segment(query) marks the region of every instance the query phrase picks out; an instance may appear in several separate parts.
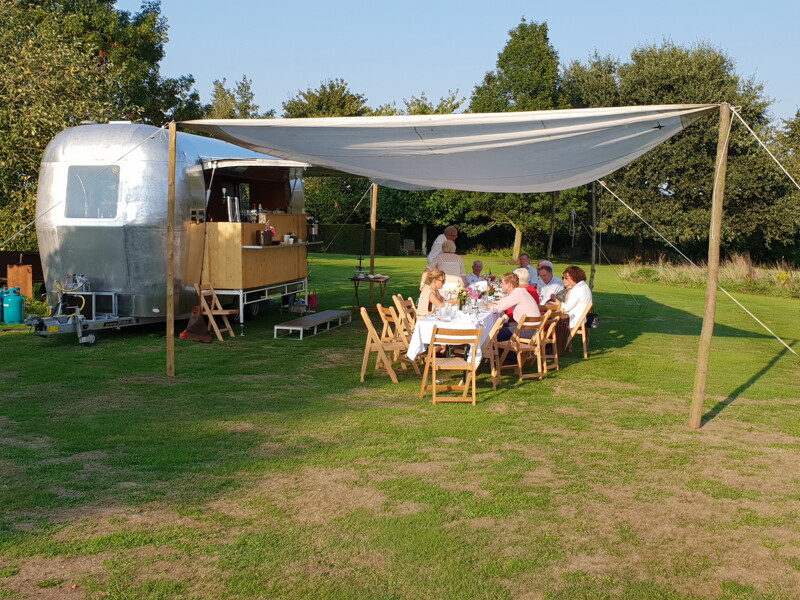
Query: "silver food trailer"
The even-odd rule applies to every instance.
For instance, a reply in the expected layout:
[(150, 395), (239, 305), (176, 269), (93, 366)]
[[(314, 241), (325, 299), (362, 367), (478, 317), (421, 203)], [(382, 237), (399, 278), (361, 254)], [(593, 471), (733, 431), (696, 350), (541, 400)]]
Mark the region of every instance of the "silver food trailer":
[[(166, 312), (166, 260), (168, 161), (168, 132), (151, 126), (123, 123), (87, 124), (69, 129), (56, 136), (46, 148), (41, 165), (37, 203), (37, 233), (48, 298), (54, 310), (50, 317), (31, 317), (27, 321), (39, 336), (75, 333), (81, 343), (94, 343), (98, 330), (165, 320)], [(214, 139), (179, 132), (177, 140), (175, 223), (175, 315), (187, 316), (198, 301), (194, 284), (211, 283), (220, 295), (239, 304), (240, 320), (257, 312), (259, 302), (269, 297), (284, 296), (307, 290), (307, 223), (300, 179), (307, 165), (263, 155)], [(264, 246), (266, 220), (276, 230), (275, 241)]]

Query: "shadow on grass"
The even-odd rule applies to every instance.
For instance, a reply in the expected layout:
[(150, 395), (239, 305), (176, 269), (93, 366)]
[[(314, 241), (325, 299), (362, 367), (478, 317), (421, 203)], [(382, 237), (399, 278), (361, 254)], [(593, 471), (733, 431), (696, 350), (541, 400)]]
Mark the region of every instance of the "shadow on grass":
[[(364, 342), (364, 328), (354, 314), (353, 324), (301, 341), (272, 339), (272, 325), (295, 316), (280, 313), (274, 305), (245, 326), (247, 336), (206, 345), (186, 341), (176, 342), (176, 379), (164, 377), (164, 325), (153, 325), (107, 333), (94, 348), (79, 347), (71, 335), (52, 339), (21, 337), (0, 340), (0, 348), (13, 375), (4, 380), (6, 397), (0, 412), (5, 440), (0, 459), (16, 470), (12, 483), (0, 491), (0, 503), (12, 512), (0, 521), (0, 540), (36, 534), (13, 527), (29, 523), (26, 514), (63, 515), (79, 507), (139, 505), (160, 500), (179, 507), (188, 501), (199, 506), (244, 484), (234, 474), (288, 469), (303, 461), (320, 460), (350, 437), (381, 429), (387, 410), (379, 409), (362, 432), (347, 430), (352, 406), (340, 400), (360, 394), (380, 407), (382, 398), (416, 397), (420, 379), (404, 377), (399, 386), (357, 382)], [(702, 319), (695, 314), (639, 296), (597, 292), (595, 296), (602, 327), (592, 331), (591, 357), (630, 345), (645, 334), (698, 336)], [(354, 289), (340, 271), (329, 273), (322, 271), (311, 285), (324, 290), (319, 310), (350, 306)], [(768, 337), (740, 329), (718, 324), (714, 336), (744, 338)], [(779, 356), (730, 395), (733, 400), (778, 361)], [(727, 400), (707, 414), (706, 422), (725, 408)], [(414, 285), (386, 292), (413, 294)]]
[[(656, 302), (645, 296), (639, 295), (596, 292), (594, 296), (595, 310), (599, 315), (600, 327), (591, 331), (590, 351), (593, 355), (602, 354), (612, 349), (628, 346), (644, 334), (657, 334), (687, 336), (699, 336), (702, 325), (702, 317), (682, 309)], [(714, 337), (762, 339), (768, 339), (768, 335), (728, 326), (717, 323), (714, 329)]]
[(728, 397), (718, 403), (702, 417), (701, 426), (702, 427), (715, 418), (746, 391), (750, 387), (771, 370), (787, 353), (787, 349), (783, 348), (765, 365), (757, 372), (730, 393)]

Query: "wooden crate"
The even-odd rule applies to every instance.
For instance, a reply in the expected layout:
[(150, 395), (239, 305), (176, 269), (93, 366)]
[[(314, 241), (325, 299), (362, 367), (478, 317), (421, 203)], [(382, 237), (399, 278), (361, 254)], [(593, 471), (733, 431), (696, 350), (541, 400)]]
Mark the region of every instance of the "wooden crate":
[(7, 265), (7, 286), (9, 289), (19, 287), (21, 295), (31, 298), (33, 297), (33, 269), (32, 265)]

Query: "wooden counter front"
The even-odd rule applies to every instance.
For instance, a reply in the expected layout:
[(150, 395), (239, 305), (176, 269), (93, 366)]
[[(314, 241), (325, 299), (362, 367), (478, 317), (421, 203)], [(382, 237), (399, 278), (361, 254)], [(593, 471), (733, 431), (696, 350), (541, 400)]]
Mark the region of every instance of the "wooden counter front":
[[(216, 222), (206, 223), (206, 237), (203, 276), (203, 283), (209, 282), (216, 289), (249, 289), (307, 277), (307, 246), (303, 244), (280, 245), (265, 247), (254, 247), (256, 232), (264, 229), (264, 224)], [(272, 220), (272, 224), (277, 230), (276, 240), (294, 230), (304, 238), (306, 231), (306, 215), (270, 215), (270, 217), (281, 217), (281, 228), (278, 227), (277, 219)]]

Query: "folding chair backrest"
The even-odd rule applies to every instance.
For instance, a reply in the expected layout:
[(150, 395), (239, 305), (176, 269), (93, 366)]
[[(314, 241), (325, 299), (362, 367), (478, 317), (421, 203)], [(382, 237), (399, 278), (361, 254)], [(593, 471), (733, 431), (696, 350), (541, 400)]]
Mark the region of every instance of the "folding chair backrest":
[(488, 338), (489, 342), (494, 342), (496, 339), (499, 332), (508, 320), (508, 316), (504, 314), (496, 320), (489, 333)]
[(382, 341), (407, 340), (406, 327), (405, 323), (399, 318), (394, 307), (389, 306), (385, 307), (378, 302), (376, 309), (381, 319), (383, 326), (380, 338)]
[(415, 304), (412, 298), (409, 297), (406, 301), (400, 294), (398, 294), (392, 297), (398, 312), (398, 315), (404, 320), (409, 331), (413, 332), (415, 326), (417, 321), (417, 313)]
[(534, 345), (538, 343), (552, 311), (548, 309), (545, 314), (537, 317), (529, 317), (525, 315), (522, 317), (512, 337), (513, 341), (522, 346)]
[(588, 315), (591, 311), (594, 303), (590, 302), (576, 321), (570, 332), (570, 338), (574, 337), (578, 331), (585, 331), (585, 322)]
[[(434, 326), (429, 348), (434, 348), (441, 345), (469, 345), (473, 348), (470, 354), (472, 366), (474, 366), (478, 352), (476, 351), (480, 346), (480, 342), (483, 330), (481, 327), (474, 329), (442, 328)], [(434, 351), (433, 356), (435, 361), (436, 355)]]
[(360, 312), (365, 325), (367, 330), (368, 342), (371, 343), (380, 344), (380, 338), (365, 307), (361, 307)]

